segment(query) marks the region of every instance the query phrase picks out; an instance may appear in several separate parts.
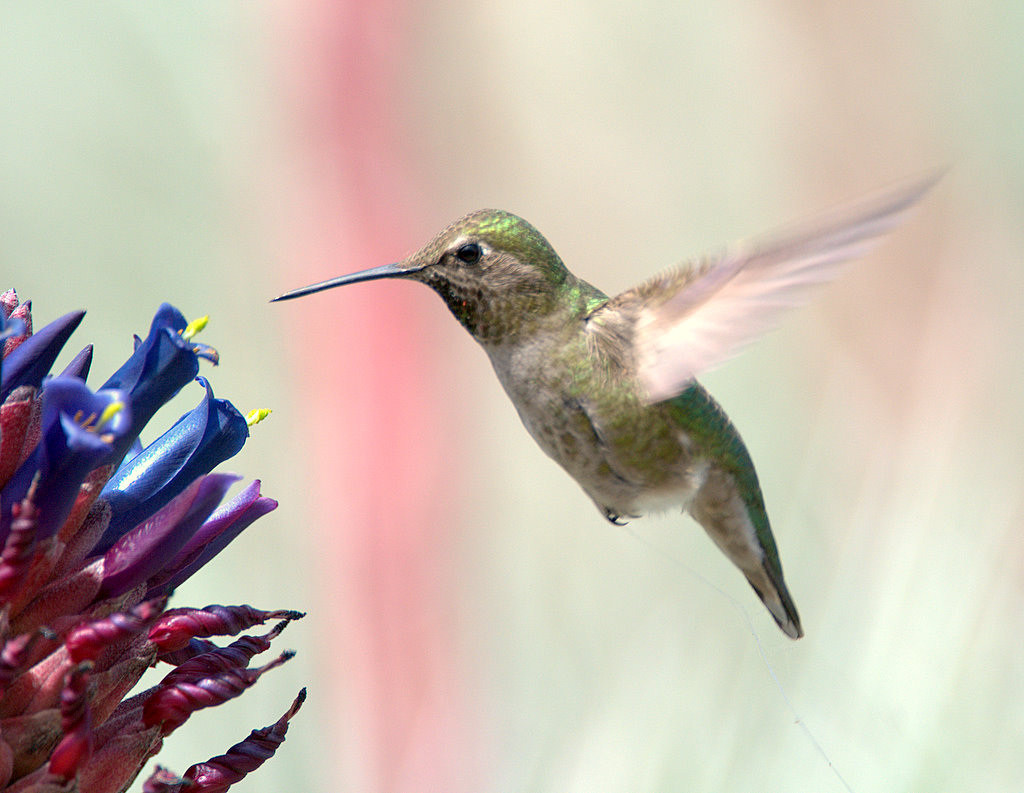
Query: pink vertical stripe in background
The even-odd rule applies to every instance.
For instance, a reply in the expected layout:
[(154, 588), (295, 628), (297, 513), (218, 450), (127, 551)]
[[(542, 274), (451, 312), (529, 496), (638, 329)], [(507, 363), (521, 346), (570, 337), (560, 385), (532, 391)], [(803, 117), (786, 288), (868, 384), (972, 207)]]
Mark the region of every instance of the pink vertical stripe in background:
[[(384, 282), (319, 295), (289, 304), (299, 380), (307, 390), (306, 438), (296, 447), (311, 449), (312, 499), (320, 506), (310, 530), (319, 533), (329, 612), (316, 614), (337, 646), (323, 655), (337, 659), (337, 669), (324, 670), (336, 686), (332, 711), (339, 717), (325, 740), (325, 751), (337, 752), (340, 781), (363, 791), (467, 791), (475, 787), (459, 680), (454, 675), (452, 616), (443, 608), (454, 505), (443, 504), (432, 490), (440, 459), (450, 471), (459, 466), (437, 423), (444, 387), (430, 376), (436, 351), (429, 343), (431, 328), (448, 318), (420, 286)], [(310, 1), (298, 27), (290, 78), (295, 84), (296, 137), (306, 149), (302, 217), (295, 230), (288, 285), (297, 285), (395, 260), (416, 244), (413, 232), (431, 224), (414, 198), (419, 194), (406, 166), (408, 131), (397, 123), (395, 82), (403, 67), (404, 3)]]

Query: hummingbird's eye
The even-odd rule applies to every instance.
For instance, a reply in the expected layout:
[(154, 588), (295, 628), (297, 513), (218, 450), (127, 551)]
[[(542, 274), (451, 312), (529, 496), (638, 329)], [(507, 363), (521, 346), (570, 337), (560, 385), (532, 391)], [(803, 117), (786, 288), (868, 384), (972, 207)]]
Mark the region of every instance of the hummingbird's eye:
[(458, 248), (455, 255), (461, 261), (467, 264), (474, 264), (478, 262), (482, 255), (482, 248), (476, 243), (467, 243)]

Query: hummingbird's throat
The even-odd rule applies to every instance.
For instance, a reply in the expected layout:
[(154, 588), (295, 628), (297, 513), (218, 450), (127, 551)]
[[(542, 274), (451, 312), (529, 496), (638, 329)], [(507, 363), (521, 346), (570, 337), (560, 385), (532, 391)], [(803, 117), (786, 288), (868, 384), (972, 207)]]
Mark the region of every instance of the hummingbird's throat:
[(479, 342), (486, 345), (507, 343), (530, 333), (549, 316), (552, 308), (551, 296), (519, 284), (483, 284), (475, 278), (472, 283), (424, 272), (422, 280), (441, 296), (452, 313), (469, 333)]
[(439, 294), (458, 321), (474, 336), (478, 336), (478, 330), (480, 326), (480, 305), (484, 300), (483, 290), (477, 285), (470, 285), (453, 280), (448, 277), (440, 276), (429, 271), (424, 271), (422, 280), (435, 291)]

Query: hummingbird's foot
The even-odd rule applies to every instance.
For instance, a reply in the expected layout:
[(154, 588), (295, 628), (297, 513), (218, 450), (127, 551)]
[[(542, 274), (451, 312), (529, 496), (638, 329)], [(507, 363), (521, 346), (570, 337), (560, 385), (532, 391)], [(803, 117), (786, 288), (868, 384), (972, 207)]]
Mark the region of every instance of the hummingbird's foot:
[(622, 516), (606, 508), (603, 511), (604, 516), (611, 524), (618, 526), (623, 526), (627, 525), (628, 521), (622, 520)]

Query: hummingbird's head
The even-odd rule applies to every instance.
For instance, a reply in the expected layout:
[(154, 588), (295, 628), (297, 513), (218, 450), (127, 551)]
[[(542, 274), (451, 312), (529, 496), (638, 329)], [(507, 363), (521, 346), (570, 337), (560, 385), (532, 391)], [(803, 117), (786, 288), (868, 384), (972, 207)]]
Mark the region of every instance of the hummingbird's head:
[(548, 242), (531, 224), (515, 215), (501, 210), (484, 209), (468, 214), (442, 230), (425, 246), (398, 264), (399, 268), (407, 271), (410, 278), (424, 282), (438, 293), (461, 323), (481, 341), (499, 341), (524, 324), (524, 320), (541, 316), (557, 303), (557, 298), (569, 275), (561, 260)]
[(550, 244), (531, 224), (513, 214), (499, 210), (485, 209), (470, 213), (445, 228), (422, 248), (399, 262), (357, 272), (287, 293), (275, 299), (289, 299), (325, 289), (357, 282), (385, 278), (405, 278), (424, 282), (440, 295), (463, 326), (482, 342), (500, 342), (558, 306), (560, 297), (570, 275)]

